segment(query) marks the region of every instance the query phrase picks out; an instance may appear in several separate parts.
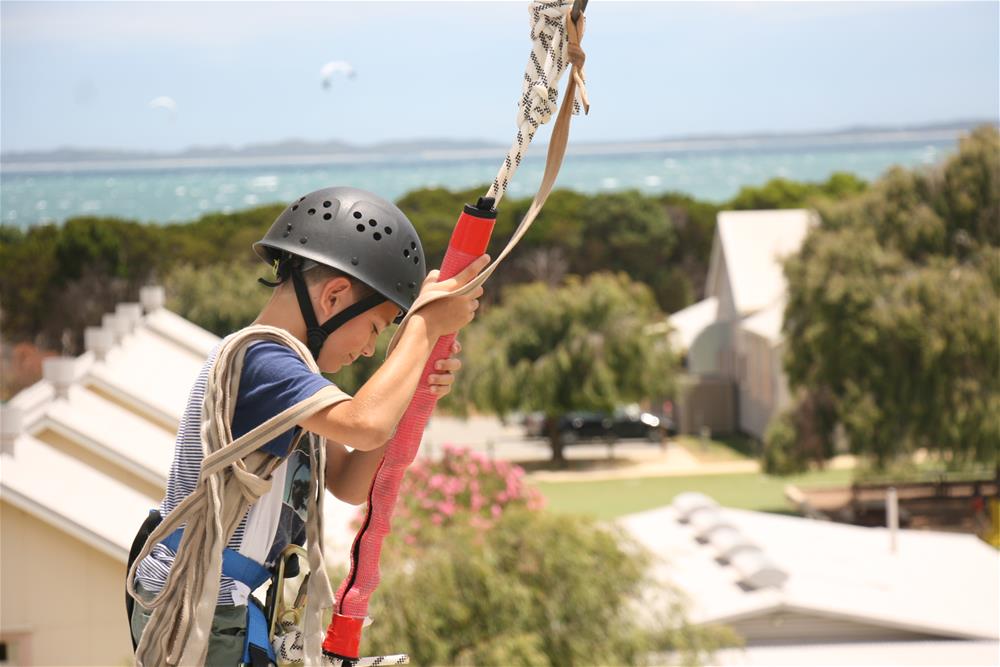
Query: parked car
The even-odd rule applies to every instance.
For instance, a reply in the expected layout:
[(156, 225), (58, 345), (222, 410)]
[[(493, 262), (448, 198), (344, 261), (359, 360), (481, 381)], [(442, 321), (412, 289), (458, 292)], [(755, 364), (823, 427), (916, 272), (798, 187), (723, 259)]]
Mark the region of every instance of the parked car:
[(577, 442), (598, 440), (604, 442), (626, 439), (643, 439), (653, 442), (661, 442), (664, 437), (674, 431), (672, 422), (668, 419), (643, 411), (636, 404), (618, 408), (611, 414), (596, 412), (578, 411), (567, 413), (560, 418), (558, 425), (564, 443), (569, 444)]

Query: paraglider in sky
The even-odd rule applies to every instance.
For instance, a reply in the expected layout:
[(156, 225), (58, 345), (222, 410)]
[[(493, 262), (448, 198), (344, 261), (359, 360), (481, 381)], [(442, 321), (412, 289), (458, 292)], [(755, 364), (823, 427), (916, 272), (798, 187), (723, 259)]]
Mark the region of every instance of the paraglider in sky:
[(150, 109), (164, 109), (168, 112), (169, 118), (172, 122), (175, 118), (177, 113), (177, 105), (174, 99), (168, 96), (159, 96), (150, 101), (148, 105)]
[(320, 73), (322, 88), (327, 89), (331, 88), (334, 77), (342, 75), (351, 78), (355, 78), (355, 71), (352, 65), (345, 61), (331, 61), (322, 66)]

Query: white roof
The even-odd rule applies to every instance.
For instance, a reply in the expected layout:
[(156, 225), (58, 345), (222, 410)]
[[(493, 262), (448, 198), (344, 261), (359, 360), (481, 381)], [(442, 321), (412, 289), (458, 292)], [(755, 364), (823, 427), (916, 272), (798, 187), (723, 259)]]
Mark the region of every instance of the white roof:
[[(735, 308), (740, 315), (748, 315), (770, 304), (783, 295), (787, 286), (779, 260), (798, 251), (810, 227), (818, 222), (814, 212), (802, 209), (789, 210), (731, 211), (719, 212), (717, 220), (717, 233), (732, 289)], [(719, 272), (719, 267), (710, 267), (709, 283)]]
[(0, 461), (0, 489), (5, 500), (80, 539), (124, 563), (136, 531), (150, 509), (158, 505), (159, 499), (150, 498), (131, 487), (65, 453), (23, 433), (14, 441), (14, 456), (4, 452)]
[(174, 435), (162, 427), (80, 386), (74, 386), (69, 389), (68, 398), (53, 399), (37, 428), (48, 426), (81, 445), (129, 470), (140, 477), (152, 483), (165, 486), (173, 455)]
[(715, 652), (710, 664), (733, 666), (843, 667), (847, 665), (863, 665), (869, 667), (875, 665), (915, 667), (920, 666), (984, 666), (994, 667), (1000, 663), (1000, 642), (994, 640), (966, 641), (943, 640), (936, 641), (848, 642), (808, 645), (797, 644), (789, 646), (756, 646), (743, 649), (726, 649)]
[(714, 297), (709, 297), (672, 314), (667, 319), (671, 327), (670, 340), (674, 348), (680, 350), (688, 350), (696, 337), (709, 325), (717, 319), (718, 307), (718, 299)]
[(739, 326), (743, 330), (759, 336), (773, 343), (779, 343), (782, 338), (782, 329), (786, 299), (781, 298), (766, 307), (741, 321)]
[(206, 358), (178, 345), (144, 327), (140, 326), (111, 350), (103, 361), (96, 361), (88, 368), (82, 381), (86, 384), (94, 382), (120, 399), (138, 405), (163, 419), (177, 423), (181, 417), (189, 391)]
[(717, 563), (713, 546), (695, 541), (692, 527), (680, 523), (672, 506), (623, 517), (619, 522), (662, 559), (655, 567), (657, 576), (678, 586), (691, 598), (690, 617), (695, 623), (731, 622), (780, 610), (806, 613), (942, 637), (981, 639), (997, 639), (1000, 625), (1000, 581), (996, 551), (973, 536), (929, 531), (899, 530), (897, 553), (890, 553), (888, 529), (864, 527), (720, 507), (721, 515), (761, 548), (768, 559), (790, 576), (782, 586), (749, 590), (737, 585), (740, 576), (732, 566)]
[(192, 352), (203, 361), (219, 341), (219, 337), (165, 308), (160, 308), (146, 315), (142, 321), (145, 326), (178, 345)]

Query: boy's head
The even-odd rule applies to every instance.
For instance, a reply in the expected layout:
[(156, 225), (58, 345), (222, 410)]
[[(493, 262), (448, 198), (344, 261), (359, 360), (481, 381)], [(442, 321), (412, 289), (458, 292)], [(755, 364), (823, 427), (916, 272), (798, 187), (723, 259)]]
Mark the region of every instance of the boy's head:
[[(324, 372), (332, 373), (350, 364), (360, 356), (373, 356), (376, 340), (383, 330), (401, 314), (400, 306), (382, 298), (379, 303), (348, 319), (334, 329), (324, 341), (318, 354), (314, 354), (318, 366)], [(306, 261), (302, 270), (302, 275), (317, 322), (324, 322), (336, 317), (350, 308), (369, 299), (376, 300), (379, 294), (368, 285), (340, 271), (327, 266)], [(297, 306), (296, 291), (291, 281), (284, 281), (276, 289), (275, 298)]]
[(263, 239), (253, 246), (257, 254), (275, 268), (276, 284), (282, 292), (277, 297), (295, 299), (306, 327), (306, 342), (323, 371), (349, 363), (360, 354), (371, 355), (377, 334), (412, 305), (426, 275), (422, 246), (413, 225), (397, 207), (371, 193), (354, 188), (334, 187), (313, 192), (292, 203), (275, 221)]

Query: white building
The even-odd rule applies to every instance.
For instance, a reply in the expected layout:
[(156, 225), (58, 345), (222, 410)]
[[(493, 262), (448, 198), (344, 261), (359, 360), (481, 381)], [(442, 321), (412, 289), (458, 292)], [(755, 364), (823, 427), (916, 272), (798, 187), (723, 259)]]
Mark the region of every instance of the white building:
[(746, 649), (722, 651), (717, 657), (718, 664), (871, 665), (951, 664), (1000, 664), (1000, 572), (996, 550), (971, 535), (900, 529), (894, 538), (887, 528), (866, 528), (830, 522), (720, 507), (701, 494), (688, 493), (679, 495), (671, 506), (631, 515), (618, 521), (656, 556), (655, 577), (683, 591), (689, 602), (689, 620), (697, 624), (725, 624), (746, 638)]
[[(121, 304), (113, 315), (105, 315), (103, 326), (86, 330), (86, 353), (76, 358), (47, 358), (42, 379), (1, 406), (2, 450), (0, 465), (0, 638), (11, 664), (71, 665), (130, 664), (132, 652), (124, 610), (125, 564), (134, 535), (149, 510), (160, 505), (172, 459), (175, 434), (191, 385), (218, 338), (164, 308), (162, 288), (145, 288), (141, 304)], [(348, 558), (350, 533), (346, 525), (355, 510), (328, 495), (326, 509), (328, 546), (332, 561)]]
[(816, 213), (806, 210), (775, 210), (771, 211), (729, 211), (718, 214), (717, 230), (712, 247), (705, 299), (668, 317), (671, 340), (677, 350), (687, 357), (687, 374), (683, 382), (678, 408), (679, 427), (682, 432), (698, 432), (703, 426), (721, 434), (740, 430), (762, 439), (769, 421), (790, 400), (781, 361), (784, 348), (781, 335), (786, 287), (781, 261), (799, 249), (810, 227), (818, 223)]

